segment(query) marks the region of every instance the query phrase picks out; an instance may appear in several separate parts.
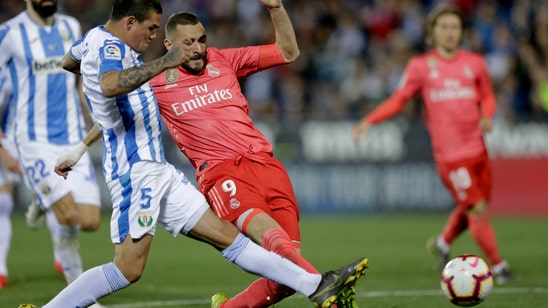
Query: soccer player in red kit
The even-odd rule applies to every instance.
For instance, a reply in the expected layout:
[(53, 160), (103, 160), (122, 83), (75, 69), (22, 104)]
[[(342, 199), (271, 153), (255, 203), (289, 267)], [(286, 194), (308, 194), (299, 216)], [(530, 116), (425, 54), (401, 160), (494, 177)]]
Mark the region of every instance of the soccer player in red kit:
[[(259, 0), (269, 11), (275, 31), (276, 44), (226, 49), (208, 48), (205, 29), (198, 17), (193, 13), (183, 12), (174, 14), (167, 20), (165, 45), (168, 50), (174, 42), (180, 41), (195, 48), (192, 58), (180, 67), (168, 70), (152, 79), (151, 83), (158, 101), (162, 118), (176, 144), (196, 169), (198, 186), (217, 215), (237, 226), (244, 234), (267, 249), (285, 257), (310, 272), (319, 272), (300, 255), (299, 209), (288, 174), (280, 162), (274, 158), (272, 145), (254, 125), (249, 115), (249, 105), (240, 88), (238, 79), (269, 68), (293, 62), (300, 55), (293, 27), (281, 0)], [(212, 307), (267, 307), (296, 292), (267, 279), (257, 279), (247, 289), (230, 299), (223, 292), (212, 296)], [(336, 301), (339, 307), (355, 307), (353, 288), (349, 287), (341, 291)]]
[(495, 98), (485, 62), (481, 55), (460, 49), (460, 45), (463, 37), (464, 21), (459, 10), (451, 6), (440, 6), (428, 15), (426, 28), (427, 42), (435, 48), (421, 55), (413, 57), (408, 63), (399, 86), (393, 95), (384, 101), (355, 127), (353, 134), (354, 142), (358, 142), (360, 136), (366, 134), (371, 126), (395, 115), (401, 111), (407, 101), (420, 91), (423, 99), (426, 113), (426, 122), (431, 138), (435, 162), (440, 176), (444, 184), (450, 191), (458, 206), (452, 212), (442, 233), (428, 242), (429, 249), (440, 257), (440, 269), (443, 269), (449, 258), (450, 246), (459, 235), (467, 229), (491, 263), (494, 274), (499, 283), (509, 282), (514, 280), (507, 262), (500, 257), (496, 237), (488, 216), (488, 203), (490, 199), (491, 183), (491, 171), (483, 134), (492, 130), (492, 120), (496, 105)]

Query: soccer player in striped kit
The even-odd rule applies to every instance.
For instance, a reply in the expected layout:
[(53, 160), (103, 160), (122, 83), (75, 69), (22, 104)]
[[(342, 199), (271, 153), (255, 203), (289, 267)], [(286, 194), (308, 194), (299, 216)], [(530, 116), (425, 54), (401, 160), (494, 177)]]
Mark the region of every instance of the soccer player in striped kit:
[(2, 133), (0, 137), (0, 233), (0, 289), (5, 288), (8, 284), (8, 270), (7, 263), (12, 235), (11, 214), (14, 205), (13, 194), (14, 184), (18, 182), (22, 174), (17, 161), (14, 157), (16, 154), (14, 148), (13, 140), (10, 129), (13, 123), (9, 110), (9, 105), (12, 95), (12, 91), (11, 82), (5, 68), (0, 67), (0, 107)]
[(428, 248), (440, 258), (439, 267), (441, 271), (449, 259), (450, 244), (467, 229), (492, 265), (493, 272), (498, 283), (512, 282), (514, 278), (506, 261), (500, 256), (494, 230), (489, 220), (488, 207), (491, 190), (491, 171), (483, 134), (492, 130), (492, 120), (496, 106), (495, 97), (485, 62), (481, 55), (464, 50), (460, 46), (463, 38), (464, 20), (458, 9), (452, 6), (441, 5), (430, 13), (426, 22), (426, 41), (435, 48), (421, 55), (413, 57), (408, 63), (398, 88), (393, 95), (384, 101), (355, 127), (353, 134), (354, 141), (358, 142), (360, 135), (365, 135), (371, 126), (389, 118), (401, 111), (407, 101), (420, 91), (426, 111), (426, 121), (432, 143), (434, 157), (441, 180), (450, 191), (457, 205), (452, 212), (442, 233), (428, 242)]
[(93, 166), (87, 154), (81, 164), (73, 170), (74, 174), (70, 181), (64, 181), (53, 172), (57, 157), (80, 142), (85, 134), (85, 123), (78, 93), (76, 76), (61, 69), (61, 60), (74, 41), (81, 37), (81, 26), (75, 18), (57, 13), (57, 0), (26, 0), (26, 10), (4, 23), (0, 28), (0, 66), (6, 68), (13, 83), (12, 109), (14, 120), (13, 135), (17, 152), (17, 159), (23, 171), (26, 183), (33, 192), (42, 211), (46, 212), (46, 216), (53, 243), (55, 259), (62, 265), (62, 271), (67, 282), (71, 283), (83, 270), (80, 256), (78, 235), (80, 230), (93, 231), (98, 228), (100, 221), (100, 197)]

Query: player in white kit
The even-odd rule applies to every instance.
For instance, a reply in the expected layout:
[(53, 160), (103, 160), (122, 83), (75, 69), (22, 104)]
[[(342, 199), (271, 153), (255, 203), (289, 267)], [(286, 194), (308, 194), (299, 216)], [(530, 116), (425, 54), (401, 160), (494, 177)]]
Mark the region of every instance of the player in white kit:
[(8, 284), (8, 270), (7, 263), (12, 234), (11, 215), (14, 205), (13, 194), (14, 184), (18, 182), (22, 174), (17, 161), (14, 157), (15, 155), (15, 148), (11, 132), (11, 128), (13, 123), (10, 111), (8, 107), (12, 96), (12, 92), (11, 81), (5, 69), (0, 67), (0, 110), (1, 118), (0, 123), (3, 133), (0, 137), (0, 289), (5, 288)]
[(77, 88), (77, 80), (75, 76), (63, 70), (61, 64), (63, 56), (74, 42), (81, 37), (81, 26), (75, 18), (57, 13), (57, 1), (26, 0), (26, 10), (3, 24), (0, 28), (0, 66), (5, 67), (9, 72), (13, 88), (11, 101), (14, 120), (13, 135), (17, 152), (17, 159), (23, 171), (25, 182), (33, 192), (42, 211), (47, 212), (48, 227), (51, 233), (56, 261), (60, 262), (66, 280), (69, 284), (83, 271), (79, 250), (78, 230), (94, 231), (98, 228), (100, 221), (100, 197), (92, 163), (88, 155), (84, 156), (81, 166), (75, 167), (70, 181), (64, 181), (54, 173), (56, 158), (82, 140), (85, 133), (85, 124)]

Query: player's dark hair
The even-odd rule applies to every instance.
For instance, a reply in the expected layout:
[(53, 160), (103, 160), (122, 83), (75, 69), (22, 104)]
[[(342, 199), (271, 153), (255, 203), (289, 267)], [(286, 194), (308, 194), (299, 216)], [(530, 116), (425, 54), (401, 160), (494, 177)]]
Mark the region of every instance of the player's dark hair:
[(161, 4), (159, 0), (114, 0), (110, 19), (116, 21), (120, 20), (125, 17), (130, 16), (134, 16), (139, 23), (141, 23), (150, 17), (151, 11), (158, 14), (162, 14), (162, 8)]
[(165, 30), (166, 35), (175, 31), (177, 26), (180, 25), (196, 25), (202, 22), (200, 21), (199, 17), (195, 14), (190, 12), (179, 12), (171, 15), (168, 19), (166, 23)]
[(462, 13), (456, 6), (449, 4), (441, 4), (429, 13), (426, 19), (424, 26), (425, 40), (427, 45), (432, 46), (434, 42), (432, 36), (433, 30), (439, 17), (446, 14), (452, 14), (458, 17), (461, 23), (461, 28), (462, 26), (463, 34), (466, 27), (466, 23), (464, 17)]

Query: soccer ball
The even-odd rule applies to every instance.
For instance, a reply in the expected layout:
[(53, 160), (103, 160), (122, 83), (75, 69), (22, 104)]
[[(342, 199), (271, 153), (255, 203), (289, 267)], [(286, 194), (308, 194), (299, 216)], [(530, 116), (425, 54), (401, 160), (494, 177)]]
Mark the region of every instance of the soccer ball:
[(477, 255), (466, 254), (458, 256), (447, 263), (441, 275), (441, 287), (444, 293), (453, 304), (464, 307), (469, 307), (477, 305), (486, 299), (491, 292), (493, 287), (493, 276), (489, 267), (485, 261)]

